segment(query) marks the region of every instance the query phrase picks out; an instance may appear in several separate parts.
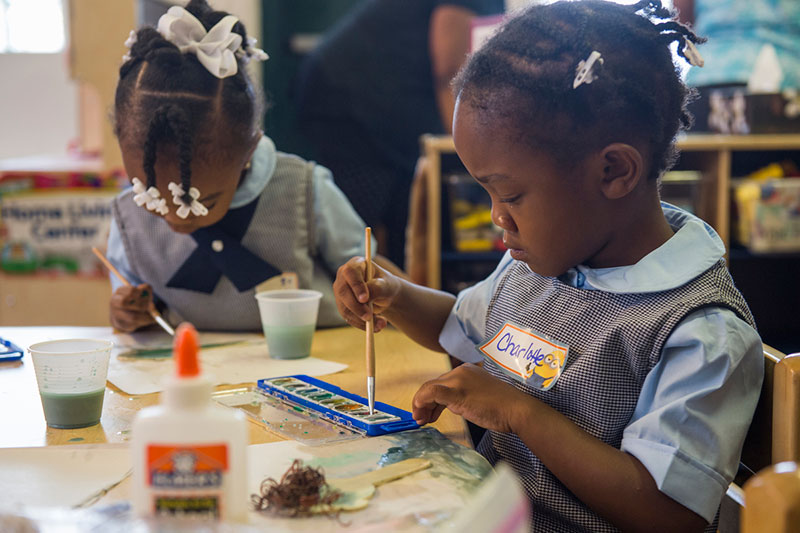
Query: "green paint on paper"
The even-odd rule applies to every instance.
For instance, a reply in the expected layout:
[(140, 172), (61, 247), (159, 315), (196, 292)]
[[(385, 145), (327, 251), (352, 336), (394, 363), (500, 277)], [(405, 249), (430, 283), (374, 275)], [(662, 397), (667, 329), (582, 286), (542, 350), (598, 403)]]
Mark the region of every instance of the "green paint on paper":
[(396, 445), (389, 448), (381, 457), (379, 461), (379, 466), (386, 466), (410, 458), (422, 457), (431, 460), (433, 465), (430, 471), (432, 477), (447, 477), (471, 493), (492, 471), (492, 467), (484, 457), (472, 450), (449, 440), (433, 428), (423, 428), (418, 430), (395, 433), (387, 437)]

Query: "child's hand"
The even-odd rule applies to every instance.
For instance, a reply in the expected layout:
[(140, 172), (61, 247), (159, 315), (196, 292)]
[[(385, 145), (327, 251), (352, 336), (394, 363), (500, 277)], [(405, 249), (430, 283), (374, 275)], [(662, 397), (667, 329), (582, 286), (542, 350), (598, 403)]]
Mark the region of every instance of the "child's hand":
[(413, 398), (412, 407), (414, 419), (421, 425), (436, 421), (445, 408), (484, 428), (506, 433), (513, 432), (512, 421), (516, 410), (525, 405), (530, 398), (521, 391), (506, 383), (493, 377), (479, 366), (465, 363), (435, 379), (423, 384)]
[(125, 332), (131, 332), (154, 323), (154, 318), (148, 313), (154, 306), (152, 289), (149, 285), (143, 284), (136, 287), (125, 285), (118, 288), (112, 296), (110, 303), (110, 317), (111, 325), (118, 330)]
[(352, 326), (364, 329), (366, 321), (370, 319), (369, 302), (373, 304), (374, 327), (376, 332), (382, 330), (387, 324), (387, 320), (379, 315), (391, 306), (400, 289), (401, 283), (400, 279), (379, 266), (373, 261), (373, 277), (368, 284), (365, 280), (366, 262), (363, 257), (354, 257), (339, 268), (333, 286), (337, 307), (343, 318)]

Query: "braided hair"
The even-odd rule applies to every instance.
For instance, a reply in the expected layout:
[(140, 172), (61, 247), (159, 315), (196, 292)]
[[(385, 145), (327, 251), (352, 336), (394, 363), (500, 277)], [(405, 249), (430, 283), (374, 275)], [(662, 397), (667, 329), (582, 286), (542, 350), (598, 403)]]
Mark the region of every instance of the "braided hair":
[[(152, 27), (145, 27), (138, 30), (127, 59), (121, 67), (115, 98), (114, 115), (115, 132), (121, 143), (133, 143), (143, 147), (143, 162), (148, 188), (156, 184), (155, 168), (156, 156), (160, 145), (177, 146), (178, 152), (181, 184), (184, 192), (183, 200), (190, 204), (191, 165), (194, 157), (224, 157), (249, 145), (259, 125), (264, 106), (244, 68), (251, 51), (246, 51), (244, 58), (237, 58), (238, 71), (235, 75), (220, 79), (211, 74), (198, 60), (194, 54), (184, 54)], [(191, 0), (185, 9), (197, 18), (207, 31), (229, 13), (214, 11), (205, 0)], [(242, 42), (246, 43), (248, 38), (244, 25), (237, 21), (232, 30), (242, 36)]]
[[(680, 73), (673, 61), (670, 46), (677, 41), (677, 53), (689, 61), (684, 52), (687, 39), (693, 43), (705, 42), (687, 27), (674, 20), (675, 13), (663, 6), (660, 0), (643, 0), (633, 5), (622, 5), (602, 0), (580, 0), (533, 6), (507, 22), (486, 44), (473, 55), (453, 82), (460, 101), (467, 101), (485, 117), (497, 117), (510, 121), (512, 132), (531, 146), (548, 150), (559, 163), (569, 168), (583, 160), (584, 156), (613, 142), (646, 143), (651, 161), (648, 178), (656, 179), (674, 164), (677, 157), (674, 141), (678, 131), (690, 127), (692, 119), (685, 106), (694, 93), (681, 80)], [(601, 52), (603, 65), (595, 64), (596, 80), (573, 89), (577, 65), (595, 50)]]

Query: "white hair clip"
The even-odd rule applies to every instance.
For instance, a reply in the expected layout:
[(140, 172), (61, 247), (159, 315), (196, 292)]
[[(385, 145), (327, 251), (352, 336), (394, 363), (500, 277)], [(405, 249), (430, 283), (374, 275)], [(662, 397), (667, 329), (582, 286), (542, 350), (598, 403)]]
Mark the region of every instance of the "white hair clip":
[(185, 194), (183, 186), (175, 182), (169, 182), (168, 187), (173, 196), (173, 203), (180, 206), (175, 214), (182, 219), (186, 219), (190, 212), (196, 216), (206, 216), (209, 210), (201, 203), (197, 200), (200, 195), (199, 190), (194, 187), (190, 187), (188, 195), (193, 199), (188, 205), (183, 198)]
[(597, 50), (591, 52), (586, 60), (581, 60), (578, 64), (575, 77), (573, 81), (573, 90), (585, 83), (590, 84), (598, 77), (594, 70), (597, 64), (602, 65), (605, 61)]
[(160, 197), (158, 189), (154, 187), (145, 188), (145, 185), (135, 176), (132, 180), (133, 190), (135, 194), (133, 199), (137, 206), (144, 206), (150, 211), (154, 211), (161, 215), (166, 215), (168, 212), (165, 199)]
[[(168, 41), (176, 45), (182, 53), (194, 53), (200, 62), (211, 74), (220, 79), (235, 75), (238, 71), (236, 56), (241, 54), (242, 36), (232, 31), (234, 25), (238, 22), (238, 18), (232, 15), (227, 15), (207, 31), (199, 20), (187, 10), (179, 6), (172, 6), (159, 20), (157, 29)], [(246, 51), (250, 52), (253, 58), (260, 60), (266, 59), (266, 54), (261, 50), (252, 48), (252, 43), (248, 40)]]
[(684, 56), (689, 62), (693, 66), (700, 67), (704, 67), (704, 60), (696, 47), (693, 42), (684, 36), (685, 45), (683, 51)]
[(130, 51), (133, 46), (137, 41), (137, 33), (135, 30), (131, 30), (128, 37), (124, 43), (124, 44), (128, 50), (122, 57), (123, 62), (126, 62), (131, 59)]
[(262, 49), (254, 47), (258, 40), (249, 36), (246, 42), (246, 46), (241, 47), (235, 54), (239, 58), (244, 61), (246, 65), (250, 60), (254, 60), (262, 62), (270, 58), (267, 53)]

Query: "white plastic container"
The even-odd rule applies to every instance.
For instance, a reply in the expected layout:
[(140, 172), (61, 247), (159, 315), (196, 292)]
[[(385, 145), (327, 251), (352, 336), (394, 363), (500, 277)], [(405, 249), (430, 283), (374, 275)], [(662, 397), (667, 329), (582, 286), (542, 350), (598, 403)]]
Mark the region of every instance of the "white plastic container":
[(177, 330), (174, 355), (177, 374), (166, 384), (160, 405), (141, 410), (133, 422), (131, 443), (133, 471), (133, 510), (139, 517), (178, 518), (212, 521), (245, 522), (247, 518), (247, 477), (246, 467), (247, 425), (244, 415), (239, 411), (218, 406), (211, 401), (212, 385), (199, 371), (197, 333), (191, 325), (183, 324)]

